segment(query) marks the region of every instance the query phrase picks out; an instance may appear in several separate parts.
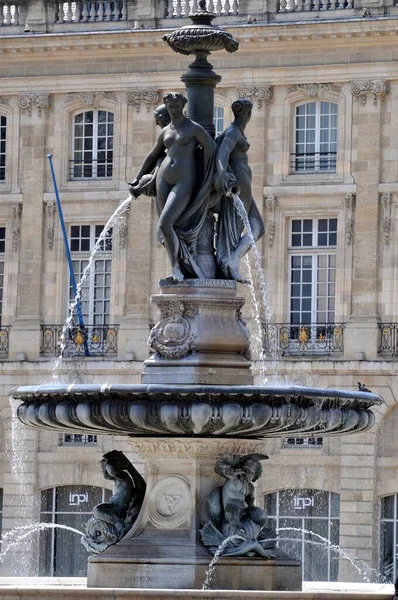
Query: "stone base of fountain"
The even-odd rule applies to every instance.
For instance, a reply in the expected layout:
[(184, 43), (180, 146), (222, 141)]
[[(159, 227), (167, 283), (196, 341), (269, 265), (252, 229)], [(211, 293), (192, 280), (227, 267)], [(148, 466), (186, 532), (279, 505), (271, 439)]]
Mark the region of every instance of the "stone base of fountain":
[(151, 330), (149, 343), (154, 353), (144, 364), (142, 382), (154, 384), (193, 384), (218, 385), (221, 381), (226, 385), (252, 385), (252, 378), (249, 347), (250, 335), (240, 312), (245, 298), (237, 296), (237, 283), (231, 280), (205, 279), (188, 279), (178, 284), (166, 279), (160, 281), (160, 294), (151, 296), (151, 300), (161, 312), (161, 319)]
[[(137, 559), (107, 556), (89, 559), (87, 586), (101, 588), (112, 586), (122, 588), (177, 589), (201, 589), (206, 577), (209, 566), (210, 557), (180, 560), (169, 558)], [(209, 588), (221, 590), (276, 591), (301, 591), (302, 587), (301, 574), (301, 562), (290, 559), (267, 560), (251, 558), (230, 558), (218, 560)], [(131, 548), (126, 547), (126, 554), (131, 552)]]
[[(139, 452), (145, 463), (145, 475), (147, 489), (140, 513), (132, 528), (118, 543), (89, 558), (87, 583), (88, 587), (101, 587), (187, 589), (202, 588), (213, 556), (200, 540), (200, 530), (209, 519), (208, 506), (205, 499), (221, 479), (214, 471), (215, 457), (224, 452), (247, 454), (260, 451), (263, 443), (255, 441), (227, 440), (149, 439), (131, 440), (132, 451)], [(289, 559), (267, 560), (256, 555), (251, 557), (222, 557), (217, 561), (209, 588), (216, 589), (269, 590), (301, 590), (301, 562)]]

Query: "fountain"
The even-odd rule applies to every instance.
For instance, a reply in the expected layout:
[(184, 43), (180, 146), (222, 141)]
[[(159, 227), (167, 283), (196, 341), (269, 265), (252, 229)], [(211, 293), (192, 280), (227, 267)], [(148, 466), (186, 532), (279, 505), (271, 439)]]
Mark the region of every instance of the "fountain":
[[(103, 475), (114, 482), (115, 492), (109, 502), (96, 506), (82, 542), (89, 550), (88, 587), (179, 588), (202, 588), (211, 558), (216, 566), (214, 586), (221, 589), (252, 590), (301, 590), (301, 564), (279, 551), (274, 534), (267, 528), (267, 514), (254, 502), (254, 484), (262, 472), (262, 440), (272, 436), (336, 435), (365, 431), (375, 422), (371, 407), (383, 402), (379, 395), (361, 391), (254, 385), (250, 359), (249, 333), (241, 313), (245, 298), (237, 294), (237, 282), (244, 282), (239, 270), (240, 261), (264, 231), (263, 221), (252, 197), (250, 168), (247, 159), (248, 144), (244, 131), (251, 115), (251, 102), (246, 99), (233, 102), (234, 121), (215, 142), (213, 120), (214, 88), (221, 79), (207, 60), (211, 50), (237, 51), (238, 45), (232, 36), (214, 25), (202, 0), (191, 24), (163, 37), (173, 50), (196, 58), (182, 78), (188, 95), (188, 118), (184, 114), (185, 97), (177, 92), (164, 97), (171, 122), (163, 125), (157, 142), (130, 187), (132, 197), (155, 190), (161, 239), (168, 253), (172, 274), (160, 282), (160, 293), (151, 297), (162, 317), (150, 332), (149, 343), (153, 355), (144, 364), (141, 385), (47, 385), (17, 388), (12, 395), (21, 402), (17, 415), (25, 425), (55, 431), (121, 435), (130, 436), (131, 448), (146, 460), (145, 481), (121, 452), (106, 453), (102, 461)], [(239, 195), (246, 213), (242, 222), (240, 203), (232, 197)]]

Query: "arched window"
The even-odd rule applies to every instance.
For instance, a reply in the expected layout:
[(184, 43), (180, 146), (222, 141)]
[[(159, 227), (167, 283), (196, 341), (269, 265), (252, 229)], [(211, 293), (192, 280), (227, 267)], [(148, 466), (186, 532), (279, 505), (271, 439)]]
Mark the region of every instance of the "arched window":
[(0, 182), (6, 181), (6, 137), (7, 121), (7, 117), (3, 115), (0, 115)]
[[(76, 486), (63, 486), (46, 489), (41, 492), (41, 503), (40, 522), (65, 525), (76, 529), (84, 533), (84, 526), (92, 515), (92, 508), (96, 505), (109, 499), (111, 492), (103, 488), (80, 485)], [(87, 552), (81, 543), (80, 536), (73, 532), (63, 529), (51, 528), (40, 533), (39, 554), (39, 571), (41, 576), (86, 577), (87, 561)]]
[(293, 173), (329, 172), (336, 173), (338, 105), (332, 102), (319, 101), (304, 103), (295, 108), (295, 124), (294, 145), (291, 163), (291, 169)]
[(394, 582), (397, 574), (397, 549), (398, 537), (397, 533), (398, 521), (398, 494), (381, 497), (380, 526), (380, 573), (384, 576), (387, 581)]
[[(328, 540), (333, 544), (339, 544), (339, 525), (340, 499), (338, 494), (312, 489), (288, 489), (266, 494), (264, 498), (264, 505), (268, 515), (270, 526), (278, 531), (279, 547), (291, 557), (302, 561), (302, 569), (303, 579), (309, 581), (337, 581), (338, 567), (339, 556), (326, 542), (322, 542), (322, 538)], [(305, 533), (310, 531), (314, 534)]]
[(114, 113), (107, 111), (98, 109), (78, 113), (74, 116), (73, 125), (73, 156), (71, 162), (70, 174), (72, 179), (111, 178), (113, 171), (113, 146), (114, 124)]

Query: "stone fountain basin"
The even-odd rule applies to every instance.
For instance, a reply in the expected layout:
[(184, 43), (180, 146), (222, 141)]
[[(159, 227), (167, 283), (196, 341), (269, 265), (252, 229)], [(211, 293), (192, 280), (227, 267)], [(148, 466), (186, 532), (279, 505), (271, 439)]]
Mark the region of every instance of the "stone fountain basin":
[(281, 387), (255, 386), (108, 384), (19, 386), (12, 391), (12, 396), (23, 403), (18, 408), (18, 418), (27, 426), (63, 432), (68, 431), (101, 434), (112, 434), (142, 437), (167, 437), (260, 439), (268, 437), (330, 435), (365, 431), (373, 425), (375, 417), (370, 407), (382, 404), (383, 400), (379, 395), (368, 392), (293, 386)]

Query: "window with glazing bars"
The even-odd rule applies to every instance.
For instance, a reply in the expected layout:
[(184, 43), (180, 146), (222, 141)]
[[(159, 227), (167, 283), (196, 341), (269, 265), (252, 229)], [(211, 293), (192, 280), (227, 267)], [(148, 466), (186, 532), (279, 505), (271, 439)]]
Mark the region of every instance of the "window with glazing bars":
[(322, 218), (320, 219), (292, 219), (291, 224), (291, 242), (289, 251), (290, 269), (290, 324), (299, 326), (313, 323), (322, 324), (334, 323), (335, 315), (336, 246), (337, 242), (337, 218)]
[(295, 117), (295, 125), (294, 148), (291, 163), (291, 171), (295, 173), (314, 172), (335, 172), (337, 159), (337, 139), (338, 105), (334, 103), (321, 101), (323, 102), (310, 102), (296, 106)]
[[(88, 269), (81, 288), (81, 310), (85, 324), (100, 325), (108, 325), (110, 317), (111, 277), (112, 228), (109, 230), (104, 240), (100, 244), (97, 252), (89, 267), (90, 254), (97, 243), (104, 228), (104, 225), (72, 225), (70, 229), (72, 262), (77, 284), (80, 281), (86, 269)], [(74, 296), (71, 284), (69, 290), (69, 298), (71, 302)]]
[(0, 327), (1, 327), (3, 312), (3, 307), (4, 285), (4, 270), (5, 262), (4, 258), (5, 252), (5, 247), (6, 227), (0, 227)]
[(224, 129), (224, 109), (223, 107), (215, 106), (214, 109), (214, 117), (215, 135), (216, 137), (222, 133)]
[(5, 181), (6, 177), (6, 140), (7, 118), (3, 114), (0, 118), (0, 181)]
[(114, 113), (102, 110), (91, 110), (74, 115), (73, 132), (73, 155), (70, 172), (72, 179), (99, 178), (111, 178), (113, 171), (113, 159)]

